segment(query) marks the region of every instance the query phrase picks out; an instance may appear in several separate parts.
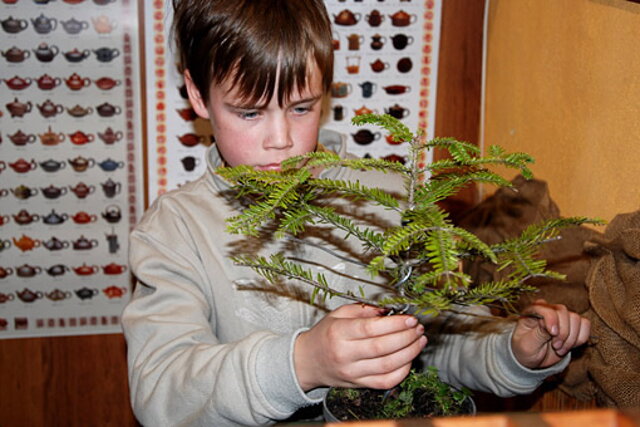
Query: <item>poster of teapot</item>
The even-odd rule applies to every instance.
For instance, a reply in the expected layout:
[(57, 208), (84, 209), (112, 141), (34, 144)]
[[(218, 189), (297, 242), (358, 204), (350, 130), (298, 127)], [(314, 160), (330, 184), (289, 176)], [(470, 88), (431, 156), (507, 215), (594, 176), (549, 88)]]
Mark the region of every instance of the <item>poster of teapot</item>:
[(127, 240), (129, 231), (143, 210), (140, 93), (138, 30), (138, 2), (134, 0), (80, 0), (0, 1), (0, 190), (0, 339), (8, 338), (91, 334), (120, 332), (120, 314), (131, 291), (131, 279), (127, 264)]
[[(347, 151), (362, 157), (384, 158), (401, 162), (406, 158), (407, 148), (396, 143), (372, 127), (357, 129), (350, 122), (354, 116), (367, 113), (387, 113), (401, 120), (411, 129), (424, 128), (429, 139), (434, 135), (435, 105), (442, 0), (325, 0), (332, 26), (335, 60), (329, 107), (323, 127), (335, 130), (345, 135), (348, 142)], [(183, 81), (177, 70), (175, 52), (170, 36), (171, 10), (162, 2), (156, 2), (145, 10), (146, 70), (146, 91), (148, 99), (148, 147), (147, 151), (150, 200), (167, 191), (178, 187), (200, 176), (205, 170), (204, 152), (216, 140), (206, 120), (198, 118), (187, 99)]]

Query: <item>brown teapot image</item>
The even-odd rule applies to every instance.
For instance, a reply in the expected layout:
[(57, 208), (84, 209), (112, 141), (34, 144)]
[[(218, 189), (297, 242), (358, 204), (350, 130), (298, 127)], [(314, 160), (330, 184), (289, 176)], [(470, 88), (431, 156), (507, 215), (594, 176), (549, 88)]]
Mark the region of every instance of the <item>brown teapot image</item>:
[(101, 213), (102, 216), (107, 222), (112, 223), (116, 223), (120, 221), (121, 219), (121, 211), (119, 207), (115, 205), (110, 205), (105, 208), (105, 211)]
[(80, 266), (76, 267), (72, 267), (73, 271), (78, 275), (82, 276), (86, 276), (91, 275), (98, 272), (99, 271), (99, 267), (95, 265), (90, 266), (85, 263), (84, 263)]
[(46, 271), (47, 273), (48, 274), (53, 277), (60, 276), (66, 273), (69, 269), (68, 267), (62, 264), (51, 265)]
[(11, 193), (17, 198), (21, 200), (26, 200), (38, 194), (38, 192), (37, 188), (31, 188), (24, 185), (20, 185), (18, 186), (10, 189)]
[(347, 9), (343, 9), (338, 15), (333, 14), (335, 24), (345, 26), (352, 26), (358, 23), (361, 17), (360, 13), (354, 13)]
[(5, 302), (11, 301), (14, 299), (14, 295), (11, 293), (4, 293), (0, 292), (0, 304), (7, 303)]
[(15, 46), (5, 51), (0, 51), (0, 53), (8, 62), (13, 63), (18, 63), (22, 62), (27, 59), (30, 55), (30, 51), (26, 50), (22, 50)]
[(361, 145), (365, 145), (369, 144), (375, 140), (379, 139), (381, 135), (379, 132), (372, 132), (367, 129), (362, 129), (355, 133), (356, 134), (351, 134), (353, 139), (357, 144)]
[(20, 129), (13, 134), (8, 136), (9, 138), (12, 143), (18, 146), (23, 146), (27, 144), (28, 143), (32, 143), (36, 141), (36, 135), (32, 134), (27, 134), (23, 133)]
[(58, 86), (63, 81), (58, 77), (52, 77), (45, 73), (36, 80), (38, 87), (42, 90), (51, 90)]
[(88, 214), (88, 213), (84, 211), (80, 211), (71, 217), (73, 221), (77, 224), (86, 224), (97, 221), (97, 216), (94, 214)]
[(6, 107), (10, 114), (12, 118), (17, 117), (22, 117), (26, 114), (30, 112), (32, 108), (32, 104), (31, 101), (27, 101), (27, 103), (20, 102), (17, 98), (14, 98), (14, 101), (6, 104)]
[(11, 218), (7, 215), (0, 215), (0, 226), (4, 225), (8, 223), (9, 223), (10, 219)]
[(13, 236), (13, 241), (14, 245), (24, 252), (32, 250), (35, 248), (39, 247), (41, 242), (39, 240), (30, 238), (30, 237), (23, 234), (18, 240)]
[(127, 291), (127, 288), (125, 287), (110, 286), (104, 289), (103, 288), (103, 292), (109, 299), (118, 298), (119, 298), (125, 295)]
[(11, 246), (11, 241), (7, 240), (4, 240), (0, 239), (0, 252), (1, 252), (6, 249), (9, 249)]
[(193, 133), (185, 133), (185, 134), (178, 136), (178, 139), (181, 144), (187, 147), (192, 147), (199, 144), (205, 140), (204, 136)]
[(362, 106), (361, 108), (353, 110), (356, 116), (368, 114), (372, 114), (376, 112), (376, 110), (372, 110), (366, 107), (367, 106)]
[(69, 185), (69, 189), (80, 199), (85, 199), (88, 195), (93, 193), (95, 190), (95, 186), (91, 185), (89, 186), (82, 182), (80, 182), (73, 187)]
[(112, 23), (106, 15), (102, 15), (97, 17), (92, 17), (91, 20), (95, 30), (99, 34), (108, 34), (112, 32), (115, 27), (115, 23)]
[(77, 103), (74, 107), (66, 109), (68, 114), (72, 116), (72, 117), (81, 118), (87, 115), (92, 113), (93, 111), (92, 107), (85, 107), (87, 108), (82, 107), (78, 104)]
[(102, 266), (103, 273), (107, 275), (118, 275), (123, 273), (127, 270), (127, 266), (126, 265), (118, 264), (112, 262), (110, 264)]
[(78, 298), (82, 299), (80, 300), (90, 299), (99, 294), (99, 292), (96, 288), (92, 289), (86, 287), (82, 287), (84, 288), (74, 290), (74, 291)]
[(75, 250), (89, 250), (94, 248), (98, 246), (98, 242), (97, 239), (88, 239), (82, 235), (77, 240), (72, 242), (73, 248)]
[(388, 94), (393, 95), (397, 95), (409, 92), (411, 88), (409, 87), (411, 86), (399, 85), (392, 85), (388, 86), (384, 86), (383, 88), (387, 93)]
[(9, 17), (1, 21), (0, 20), (0, 24), (5, 32), (12, 34), (18, 33), (27, 28), (28, 24), (28, 21), (24, 19), (16, 19), (11, 16)]
[(382, 159), (390, 162), (394, 162), (399, 163), (404, 165), (406, 162), (406, 158), (402, 156), (395, 154), (392, 154), (382, 157)]
[(90, 51), (87, 49), (81, 51), (76, 48), (72, 50), (68, 51), (63, 54), (65, 58), (68, 62), (74, 63), (78, 63), (82, 61), (87, 58), (90, 54)]
[(42, 243), (45, 248), (51, 251), (56, 251), (68, 248), (69, 247), (69, 243), (70, 242), (61, 240), (54, 236), (49, 239), (50, 240), (44, 241)]
[(406, 118), (409, 114), (409, 110), (408, 109), (403, 107), (396, 103), (392, 106), (388, 108), (385, 108), (385, 113), (390, 115), (398, 119), (402, 119)]
[(121, 80), (116, 80), (109, 77), (102, 77), (97, 80), (94, 80), (94, 83), (99, 89), (104, 90), (109, 90), (121, 84)]
[(13, 274), (13, 269), (9, 267), (5, 268), (6, 267), (0, 267), (0, 279), (3, 279)]
[(185, 107), (187, 108), (178, 109), (176, 110), (181, 118), (185, 121), (192, 121), (197, 120), (198, 116), (194, 109), (190, 107)]
[(42, 272), (42, 268), (38, 266), (32, 266), (26, 263), (21, 266), (17, 267), (16, 268), (16, 275), (23, 278), (29, 278), (33, 277)]
[(13, 78), (9, 79), (3, 79), (5, 83), (10, 89), (15, 90), (21, 90), (25, 89), (31, 85), (33, 79), (29, 78), (24, 79), (16, 75)]
[(45, 293), (45, 296), (52, 301), (56, 302), (61, 301), (65, 299), (71, 298), (72, 295), (70, 291), (63, 291), (57, 288), (48, 293)]
[(64, 141), (65, 137), (64, 133), (57, 133), (53, 132), (50, 125), (47, 132), (43, 134), (38, 135), (43, 145), (50, 146), (56, 145)]
[(115, 115), (119, 115), (122, 111), (121, 107), (117, 106), (115, 106), (107, 102), (104, 103), (96, 107), (96, 110), (99, 116), (104, 117), (111, 117)]
[(416, 14), (409, 14), (402, 10), (400, 10), (389, 16), (391, 19), (392, 25), (398, 27), (405, 27), (416, 22), (417, 18)]
[(33, 50), (37, 59), (42, 62), (51, 62), (59, 52), (59, 48), (56, 46), (52, 46), (50, 47), (47, 43), (43, 42), (43, 43), (39, 44), (37, 48)]
[(110, 127), (108, 127), (103, 133), (99, 132), (97, 133), (99, 137), (105, 144), (110, 145), (122, 139), (123, 135), (123, 131), (115, 131)]
[(101, 184), (104, 193), (106, 197), (111, 198), (115, 197), (116, 195), (120, 193), (121, 189), (121, 183), (113, 181), (110, 177), (108, 180), (102, 183)]
[(39, 163), (41, 168), (45, 171), (51, 173), (56, 172), (61, 169), (65, 169), (66, 165), (65, 163), (61, 161), (57, 161), (53, 159), (50, 159)]
[(41, 217), (37, 214), (31, 214), (25, 209), (21, 209), (17, 214), (13, 214), (14, 221), (18, 224), (21, 225), (27, 225), (33, 222), (34, 221), (38, 221)]
[(83, 172), (95, 165), (95, 160), (91, 158), (88, 159), (81, 156), (79, 156), (73, 159), (68, 159), (69, 163), (76, 172)]
[(9, 165), (15, 172), (20, 173), (26, 173), (37, 168), (37, 164), (35, 160), (33, 158), (30, 163), (23, 158), (19, 158), (16, 162), (12, 163), (9, 163)]
[(53, 103), (50, 99), (48, 99), (41, 104), (35, 104), (43, 117), (48, 118), (53, 117), (63, 112), (65, 108), (61, 104), (57, 104)]
[(87, 143), (91, 142), (95, 139), (93, 134), (86, 134), (79, 130), (72, 134), (68, 134), (69, 137), (71, 142), (75, 145), (83, 145)]
[(61, 196), (65, 195), (67, 192), (67, 188), (65, 187), (57, 187), (52, 184), (51, 184), (47, 187), (43, 188), (41, 187), (40, 189), (44, 197), (48, 199), (56, 199)]
[(31, 291), (30, 289), (26, 288), (21, 291), (16, 291), (16, 293), (19, 299), (26, 303), (31, 303), (43, 297), (43, 293), (40, 291)]
[(73, 73), (72, 75), (65, 79), (65, 83), (71, 90), (76, 91), (81, 89), (90, 85), (91, 81), (88, 77), (83, 78), (79, 75), (77, 73)]
[(373, 10), (372, 10), (370, 14), (366, 15), (366, 19), (370, 26), (375, 27), (376, 27), (380, 26), (385, 16), (381, 14), (379, 10), (375, 9)]

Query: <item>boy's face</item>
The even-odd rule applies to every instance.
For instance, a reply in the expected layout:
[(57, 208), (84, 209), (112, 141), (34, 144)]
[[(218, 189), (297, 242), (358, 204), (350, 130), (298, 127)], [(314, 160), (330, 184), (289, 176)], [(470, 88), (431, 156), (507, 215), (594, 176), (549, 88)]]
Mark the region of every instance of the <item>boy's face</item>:
[(203, 102), (187, 71), (185, 78), (190, 101), (197, 114), (210, 120), (216, 140), (217, 147), (227, 166), (250, 165), (262, 170), (279, 169), (281, 162), (290, 157), (311, 152), (316, 148), (323, 95), (320, 72), (315, 66), (307, 79), (307, 86), (299, 94), (296, 90), (281, 108), (277, 103), (277, 87), (268, 105), (261, 101), (256, 104), (247, 104), (232, 85), (229, 79), (221, 84), (212, 83), (207, 102)]

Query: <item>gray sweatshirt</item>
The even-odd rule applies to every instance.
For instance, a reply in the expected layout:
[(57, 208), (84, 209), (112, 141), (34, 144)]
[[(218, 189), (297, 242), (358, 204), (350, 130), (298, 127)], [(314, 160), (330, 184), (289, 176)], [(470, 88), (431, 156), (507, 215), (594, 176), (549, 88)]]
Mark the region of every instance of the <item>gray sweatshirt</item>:
[[(309, 288), (287, 282), (281, 288), (265, 287), (262, 280), (250, 269), (234, 265), (229, 255), (250, 253), (259, 254), (286, 251), (325, 273), (332, 286), (345, 290), (350, 281), (347, 276), (369, 277), (363, 271), (314, 247), (228, 234), (225, 230), (225, 219), (237, 213), (235, 200), (225, 194), (226, 186), (213, 172), (220, 163), (217, 151), (213, 146), (207, 153), (208, 171), (198, 180), (159, 197), (145, 214), (130, 236), (130, 264), (137, 281), (133, 297), (123, 312), (123, 325), (128, 347), (128, 363), (132, 405), (138, 421), (149, 426), (205, 425), (213, 426), (264, 425), (287, 419), (298, 409), (320, 402), (327, 389), (316, 389), (306, 393), (299, 387), (294, 370), (293, 348), (296, 337), (345, 301), (338, 298), (328, 300), (325, 306), (310, 304)], [(529, 370), (516, 362), (510, 347), (512, 327), (501, 325), (491, 333), (461, 332), (474, 318), (467, 316), (448, 316), (426, 324), (429, 343), (423, 357), (425, 364), (438, 366), (444, 381), (505, 396), (532, 392), (547, 376), (565, 369), (568, 357), (555, 366), (542, 370)], [(340, 169), (323, 171), (325, 177), (362, 182), (370, 186), (400, 189), (401, 181), (389, 175)], [(362, 252), (358, 244), (331, 230), (304, 237), (334, 250), (357, 255)], [(328, 148), (345, 156), (345, 141), (336, 132), (322, 131), (319, 140)], [(355, 216), (369, 213), (366, 207), (347, 206)], [(383, 220), (392, 221), (389, 213), (382, 212)]]

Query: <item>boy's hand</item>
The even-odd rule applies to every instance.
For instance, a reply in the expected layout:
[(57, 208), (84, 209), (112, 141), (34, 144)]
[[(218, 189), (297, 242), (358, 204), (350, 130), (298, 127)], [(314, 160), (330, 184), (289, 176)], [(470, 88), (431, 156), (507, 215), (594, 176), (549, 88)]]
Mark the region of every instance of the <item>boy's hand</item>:
[(591, 326), (589, 320), (569, 310), (563, 305), (548, 304), (545, 300), (540, 299), (524, 310), (524, 313), (535, 313), (542, 318), (526, 317), (519, 319), (512, 337), (512, 347), (515, 357), (523, 366), (533, 369), (539, 369), (551, 366), (558, 362), (573, 348), (584, 344), (589, 339)]
[(419, 354), (426, 344), (427, 340), (423, 334), (424, 328), (415, 317), (404, 315), (382, 316), (384, 310), (360, 304), (349, 304), (332, 311), (311, 329), (299, 335), (295, 343), (294, 356), (295, 368), (299, 383), (305, 391), (321, 386), (360, 387), (368, 387), (382, 389), (391, 388), (403, 380), (410, 370), (412, 360)]

